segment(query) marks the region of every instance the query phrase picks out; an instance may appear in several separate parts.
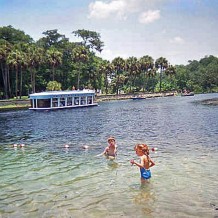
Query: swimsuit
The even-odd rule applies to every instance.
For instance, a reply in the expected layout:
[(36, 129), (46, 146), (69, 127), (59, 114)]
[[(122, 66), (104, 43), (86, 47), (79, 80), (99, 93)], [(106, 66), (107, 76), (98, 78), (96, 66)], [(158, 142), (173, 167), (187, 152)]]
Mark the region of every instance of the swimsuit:
[(146, 180), (150, 178), (151, 178), (151, 173), (150, 169), (140, 168), (141, 178), (146, 179)]

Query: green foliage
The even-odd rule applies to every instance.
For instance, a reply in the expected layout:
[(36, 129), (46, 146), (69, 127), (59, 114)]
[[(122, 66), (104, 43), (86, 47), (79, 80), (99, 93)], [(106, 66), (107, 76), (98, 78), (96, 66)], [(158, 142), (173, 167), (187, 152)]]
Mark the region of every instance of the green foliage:
[[(81, 88), (101, 89), (102, 93), (111, 94), (118, 93), (121, 89), (127, 93), (131, 93), (135, 91), (153, 92), (177, 90), (179, 92), (185, 89), (197, 93), (218, 91), (218, 58), (213, 56), (206, 56), (200, 60), (189, 61), (186, 66), (183, 65), (171, 66), (166, 58), (162, 57), (155, 60), (146, 54), (140, 58), (132, 57), (125, 59), (121, 57), (115, 57), (111, 62), (95, 56), (95, 51), (101, 52), (104, 45), (100, 38), (100, 34), (96, 32), (82, 29), (72, 32), (83, 40), (80, 43), (76, 42), (71, 42), (64, 35), (59, 33), (56, 29), (43, 32), (43, 37), (36, 42), (28, 35), (22, 31), (15, 29), (11, 26), (6, 27), (0, 27), (0, 86), (1, 98), (11, 98), (45, 90), (46, 86), (50, 90), (60, 90), (62, 85), (63, 89), (71, 89), (72, 87)], [(50, 82), (54, 79), (54, 83)]]
[(0, 28), (0, 39), (4, 39), (5, 40), (9, 43), (15, 45), (13, 44), (22, 43), (32, 43), (33, 41), (33, 40), (30, 36), (26, 34), (22, 31), (14, 28), (10, 25), (9, 26), (1, 27)]
[(56, 81), (51, 81), (49, 82), (48, 83), (46, 89), (48, 91), (60, 91), (61, 89), (61, 83), (59, 83)]
[(103, 49), (104, 44), (100, 39), (100, 34), (94, 31), (84, 30), (85, 29), (80, 29), (76, 31), (73, 31), (73, 34), (78, 37), (81, 37), (83, 41), (82, 44), (84, 45), (89, 49), (94, 49), (99, 52), (101, 52)]

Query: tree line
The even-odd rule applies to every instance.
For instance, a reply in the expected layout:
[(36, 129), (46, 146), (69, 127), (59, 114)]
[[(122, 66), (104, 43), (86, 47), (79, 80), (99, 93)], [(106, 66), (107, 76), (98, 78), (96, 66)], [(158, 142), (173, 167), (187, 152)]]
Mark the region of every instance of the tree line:
[(166, 58), (162, 57), (155, 60), (150, 56), (146, 54), (141, 58), (131, 57), (124, 59), (118, 56), (111, 61), (105, 60), (96, 55), (103, 50), (104, 44), (101, 40), (100, 34), (96, 32), (82, 29), (71, 32), (73, 35), (81, 39), (81, 42), (71, 42), (62, 34), (58, 33), (58, 29), (48, 30), (42, 33), (43, 37), (36, 41), (23, 31), (16, 29), (11, 26), (0, 27), (0, 97), (6, 99), (16, 97), (16, 98), (33, 93), (48, 90), (68, 90), (73, 88), (78, 89), (88, 88), (98, 90), (105, 94), (119, 94), (121, 91), (125, 93), (146, 92), (181, 91), (185, 89), (199, 93), (206, 92), (218, 92), (218, 58), (213, 56), (206, 56), (199, 61), (189, 61), (187, 65), (171, 65)]

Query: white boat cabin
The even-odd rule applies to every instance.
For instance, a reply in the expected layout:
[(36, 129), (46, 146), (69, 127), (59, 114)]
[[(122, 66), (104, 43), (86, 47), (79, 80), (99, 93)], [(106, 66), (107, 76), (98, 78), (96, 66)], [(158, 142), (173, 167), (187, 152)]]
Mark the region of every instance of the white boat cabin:
[(73, 108), (81, 107), (96, 106), (98, 105), (95, 100), (95, 91), (91, 90), (74, 90), (72, 91), (51, 91), (38, 93), (30, 94), (30, 98), (31, 106), (29, 109), (34, 110), (52, 110), (56, 109)]

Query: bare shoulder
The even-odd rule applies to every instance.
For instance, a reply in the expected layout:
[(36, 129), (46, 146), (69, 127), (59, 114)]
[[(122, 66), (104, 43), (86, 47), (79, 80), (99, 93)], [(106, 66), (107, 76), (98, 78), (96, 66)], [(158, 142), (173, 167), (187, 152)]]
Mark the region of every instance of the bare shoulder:
[(144, 155), (141, 157), (144, 162), (148, 162), (149, 161), (149, 157), (145, 155)]

